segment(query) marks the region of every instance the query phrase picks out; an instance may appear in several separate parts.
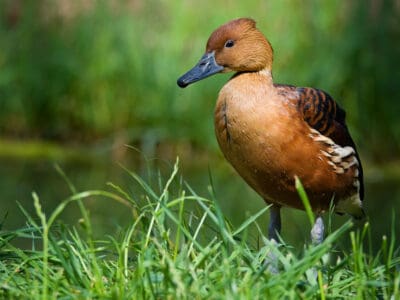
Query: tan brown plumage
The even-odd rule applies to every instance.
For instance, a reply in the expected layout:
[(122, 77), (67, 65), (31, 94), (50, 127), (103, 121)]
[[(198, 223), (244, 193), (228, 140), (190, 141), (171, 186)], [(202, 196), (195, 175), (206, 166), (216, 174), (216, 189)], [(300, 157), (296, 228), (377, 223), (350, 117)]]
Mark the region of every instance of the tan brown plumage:
[[(357, 218), (364, 216), (362, 208), (363, 190), (363, 174), (360, 159), (345, 122), (345, 113), (328, 93), (312, 88), (298, 88), (291, 85), (273, 84), (272, 73), (273, 52), (269, 42), (257, 28), (253, 19), (242, 18), (224, 24), (212, 33), (207, 43), (206, 52), (198, 64), (178, 80), (178, 85), (184, 87), (191, 83), (219, 72), (236, 72), (220, 91), (215, 110), (215, 131), (218, 142), (225, 157), (249, 185), (263, 197), (265, 201), (277, 207), (271, 213), (278, 213), (277, 224), (272, 227), (273, 231), (280, 231), (279, 207), (286, 206), (304, 209), (295, 188), (295, 176), (300, 178), (308, 194), (313, 210), (318, 214), (327, 210), (333, 199), (337, 213), (348, 213)], [(270, 229), (270, 236), (276, 237)]]
[(345, 120), (346, 113), (333, 99), (330, 95), (323, 91), (315, 88), (297, 88), (293, 86), (285, 85), (274, 85), (280, 91), (279, 93), (284, 94), (286, 90), (297, 91), (298, 95), (299, 96), (292, 100), (297, 106), (300, 113), (309, 126), (316, 130), (323, 135), (330, 138), (335, 143), (340, 146), (344, 147), (348, 146), (353, 148), (358, 162), (359, 179), (360, 187), (359, 191), (361, 201), (364, 197), (363, 172), (361, 162), (354, 143), (349, 133)]

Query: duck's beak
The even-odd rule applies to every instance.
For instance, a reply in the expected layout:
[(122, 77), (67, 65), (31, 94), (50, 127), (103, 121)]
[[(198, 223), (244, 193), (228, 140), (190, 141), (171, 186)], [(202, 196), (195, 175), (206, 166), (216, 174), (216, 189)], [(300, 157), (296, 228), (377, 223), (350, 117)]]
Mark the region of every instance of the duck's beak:
[(179, 87), (184, 88), (190, 84), (210, 76), (216, 73), (220, 72), (225, 68), (222, 66), (217, 64), (215, 58), (215, 52), (209, 52), (204, 54), (198, 63), (190, 70), (178, 79), (177, 83)]

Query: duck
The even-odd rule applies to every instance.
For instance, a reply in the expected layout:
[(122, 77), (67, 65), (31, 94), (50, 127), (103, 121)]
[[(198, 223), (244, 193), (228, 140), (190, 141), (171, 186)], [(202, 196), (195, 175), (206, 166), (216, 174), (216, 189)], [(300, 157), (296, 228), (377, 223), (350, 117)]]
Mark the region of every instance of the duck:
[(268, 228), (268, 238), (280, 242), (281, 220), (281, 208), (286, 207), (305, 210), (296, 188), (296, 177), (300, 180), (307, 194), (312, 210), (316, 216), (311, 232), (312, 241), (317, 244), (322, 242), (324, 237), (324, 228), (322, 215), (332, 207), (335, 213), (349, 215), (356, 219), (363, 219), (365, 215), (363, 208), (364, 189), (363, 170), (358, 152), (345, 121), (346, 113), (330, 95), (321, 89), (274, 83), (272, 74), (273, 50), (269, 41), (257, 27), (255, 20), (248, 18), (240, 18), (228, 22), (213, 31), (207, 42), (205, 52), (196, 65), (177, 80), (178, 87), (184, 88), (193, 83), (218, 73), (234, 72), (232, 76), (219, 92), (215, 108), (214, 119), (215, 133), (220, 148), (225, 158), (250, 187), (256, 191), (269, 206), (270, 218)]

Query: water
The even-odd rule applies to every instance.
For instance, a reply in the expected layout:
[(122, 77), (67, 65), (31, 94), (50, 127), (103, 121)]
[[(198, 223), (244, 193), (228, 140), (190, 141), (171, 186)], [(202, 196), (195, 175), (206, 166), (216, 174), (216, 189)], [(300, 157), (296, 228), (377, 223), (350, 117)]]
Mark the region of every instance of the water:
[[(18, 202), (30, 215), (35, 216), (33, 204), (32, 191), (38, 195), (45, 212), (48, 216), (61, 201), (71, 195), (71, 191), (65, 179), (56, 171), (54, 159), (19, 159), (1, 158), (0, 163), (0, 188), (2, 192), (0, 200), (0, 219), (3, 223), (3, 230), (12, 230), (26, 225), (26, 218), (18, 206)], [(180, 161), (180, 176), (200, 195), (210, 199), (211, 182), (218, 202), (227, 219), (236, 226), (265, 206), (263, 202), (240, 178), (219, 155), (183, 155)], [(164, 182), (168, 177), (174, 164), (173, 153), (164, 159), (147, 160), (140, 154), (131, 152), (126, 155), (121, 164), (114, 160), (107, 154), (88, 161), (62, 160), (57, 163), (78, 191), (95, 190), (111, 190), (106, 182), (111, 182), (120, 186), (129, 193), (139, 198), (143, 193), (140, 188), (121, 165), (138, 174), (154, 187), (158, 185), (158, 170)], [(395, 232), (400, 232), (400, 222), (396, 214), (400, 207), (400, 178), (392, 175), (386, 175), (384, 171), (379, 169), (368, 170), (366, 165), (366, 194), (365, 205), (371, 227), (372, 246), (375, 250), (379, 249), (383, 235), (390, 236), (392, 231), (392, 217), (396, 217)], [(121, 203), (98, 197), (86, 199), (84, 203), (89, 210), (96, 236), (114, 235), (122, 228), (130, 224), (132, 217), (129, 210)], [(282, 235), (286, 242), (295, 246), (300, 246), (309, 239), (310, 225), (304, 212), (291, 209), (282, 209)], [(64, 223), (79, 227), (81, 216), (77, 204), (72, 202), (65, 210), (60, 217)], [(347, 216), (333, 216), (332, 229), (334, 229), (347, 220)], [(269, 217), (265, 215), (258, 220), (259, 227), (266, 232)], [(255, 240), (258, 234), (255, 229), (253, 235)]]

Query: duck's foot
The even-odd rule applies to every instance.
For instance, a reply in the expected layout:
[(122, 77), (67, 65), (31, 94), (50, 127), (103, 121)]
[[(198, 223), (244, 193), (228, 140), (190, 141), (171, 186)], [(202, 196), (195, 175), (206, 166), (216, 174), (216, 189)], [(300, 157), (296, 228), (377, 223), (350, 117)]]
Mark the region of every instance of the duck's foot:
[[(318, 215), (312, 228), (311, 233), (311, 240), (313, 245), (315, 246), (319, 245), (323, 242), (324, 238), (324, 224), (321, 216), (319, 215)], [(315, 284), (317, 283), (318, 279), (318, 273), (317, 268), (313, 267), (310, 271), (312, 280), (313, 282), (315, 279)]]
[(269, 249), (267, 250), (268, 252), (264, 261), (264, 266), (267, 271), (272, 274), (278, 274), (279, 272), (279, 261), (278, 257), (275, 252), (277, 247), (278, 247), (278, 243), (273, 239), (271, 240), (270, 241), (270, 247), (268, 247)]
[(276, 205), (272, 205), (270, 208), (270, 220), (268, 230), (268, 237), (270, 241), (270, 246), (266, 257), (264, 263), (264, 265), (271, 274), (275, 274), (279, 273), (279, 261), (276, 253), (276, 249), (274, 249), (278, 247), (278, 241), (280, 240), (280, 236), (279, 236), (281, 228), (280, 206)]

